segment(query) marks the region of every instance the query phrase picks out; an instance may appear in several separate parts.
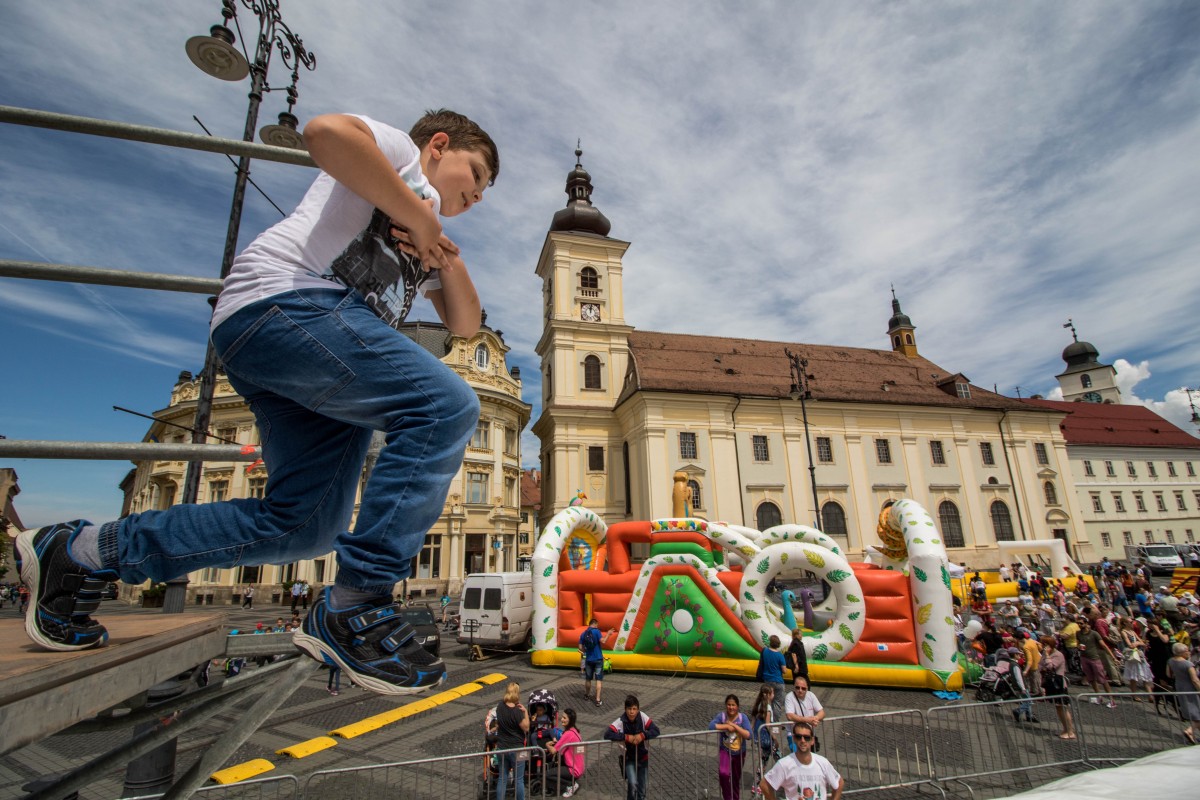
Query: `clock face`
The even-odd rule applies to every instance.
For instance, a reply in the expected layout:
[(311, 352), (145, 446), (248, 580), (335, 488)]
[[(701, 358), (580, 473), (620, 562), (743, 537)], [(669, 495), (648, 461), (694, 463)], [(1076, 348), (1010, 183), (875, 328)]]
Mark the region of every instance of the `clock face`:
[(586, 303), (581, 306), (581, 316), (584, 321), (597, 322), (600, 320), (600, 307), (596, 304)]
[(1096, 392), (1092, 391), (1084, 394), (1082, 398), (1084, 402), (1097, 403), (1102, 403), (1102, 398), (1100, 394)]

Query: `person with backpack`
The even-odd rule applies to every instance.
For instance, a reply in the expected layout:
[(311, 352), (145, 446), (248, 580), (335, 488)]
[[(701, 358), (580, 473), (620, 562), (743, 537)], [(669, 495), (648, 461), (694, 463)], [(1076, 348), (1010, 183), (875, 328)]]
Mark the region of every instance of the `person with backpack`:
[(749, 717), (740, 710), (740, 702), (736, 695), (730, 694), (725, 698), (724, 710), (716, 715), (707, 729), (721, 732), (718, 753), (718, 778), (723, 800), (740, 800), (740, 792), (742, 772), (751, 725)]
[[(497, 749), (501, 751), (512, 751), (526, 746), (526, 737), (532, 726), (528, 710), (520, 703), (520, 685), (515, 682), (509, 682), (501, 702), (496, 706), (497, 740)], [(527, 754), (523, 752), (501, 752), (499, 756), (499, 773), (496, 785), (495, 800), (505, 800), (509, 771), (513, 772), (515, 795), (515, 800), (525, 800), (525, 778), (524, 773), (527, 762)]]

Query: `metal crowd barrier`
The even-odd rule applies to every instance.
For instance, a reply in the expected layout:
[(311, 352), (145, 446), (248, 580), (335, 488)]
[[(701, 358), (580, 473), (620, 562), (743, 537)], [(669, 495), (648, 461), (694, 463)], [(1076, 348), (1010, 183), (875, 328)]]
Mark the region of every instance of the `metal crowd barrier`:
[[(232, 784), (203, 787), (195, 790), (192, 796), (209, 800), (295, 800), (301, 797), (300, 784), (298, 779), (290, 774), (265, 778), (260, 778)], [(142, 795), (125, 800), (158, 800), (165, 796), (161, 794)]]
[[(1084, 760), (1099, 766), (1108, 766), (1132, 761), (1150, 754), (1188, 744), (1182, 733), (1187, 723), (1180, 718), (1176, 699), (1188, 695), (1200, 698), (1199, 692), (1165, 694), (1115, 692), (1099, 694), (1084, 693), (1074, 696), (1076, 708), (1075, 726), (1082, 742)], [(1107, 706), (1109, 701), (1115, 703), (1115, 709)]]

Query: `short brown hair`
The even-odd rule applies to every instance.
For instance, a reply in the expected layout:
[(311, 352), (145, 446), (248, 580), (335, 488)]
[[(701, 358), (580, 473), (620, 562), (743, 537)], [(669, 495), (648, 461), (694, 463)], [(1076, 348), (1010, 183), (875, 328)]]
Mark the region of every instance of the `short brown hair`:
[(493, 185), (499, 172), (499, 161), (498, 150), (492, 138), (477, 124), (462, 114), (444, 108), (435, 110), (428, 110), (425, 114), (410, 130), (409, 135), (418, 148), (424, 148), (436, 133), (444, 131), (450, 138), (450, 149), (477, 152), (484, 156), (491, 175), (489, 185)]

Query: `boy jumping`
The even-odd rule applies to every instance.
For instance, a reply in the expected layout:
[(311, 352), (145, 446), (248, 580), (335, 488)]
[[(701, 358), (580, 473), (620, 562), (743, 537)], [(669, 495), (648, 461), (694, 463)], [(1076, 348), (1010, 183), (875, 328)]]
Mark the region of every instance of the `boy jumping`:
[[(471, 337), (480, 327), (480, 302), (457, 246), (443, 234), (438, 217), (460, 215), (478, 203), (499, 172), (498, 149), (485, 131), (461, 114), (443, 110), (427, 113), (408, 134), (363, 116), (324, 115), (307, 124), (303, 137), (322, 171), (292, 214), (260, 235), (236, 258), (214, 311), (210, 336), (231, 384), (254, 410), (269, 478), (265, 497), (147, 511), (97, 526), (81, 519), (20, 533), (14, 545), (20, 574), (33, 593), (24, 628), (34, 641), (51, 650), (70, 651), (99, 645), (107, 639), (106, 629), (92, 618), (106, 581), (167, 580), (202, 568), (289, 563), (335, 550), (338, 566), (335, 584), (320, 595), (295, 636), (297, 646), (315, 658), (342, 668), (354, 683), (385, 695), (417, 692), (445, 680), (445, 664), (422, 648), (411, 625), (397, 621), (392, 588), (406, 577), (440, 511), (480, 412), (477, 396), (455, 373), (396, 329), (420, 289), (453, 335)], [(354, 529), (348, 530), (368, 444), (375, 429), (386, 433), (386, 441), (364, 490)]]

